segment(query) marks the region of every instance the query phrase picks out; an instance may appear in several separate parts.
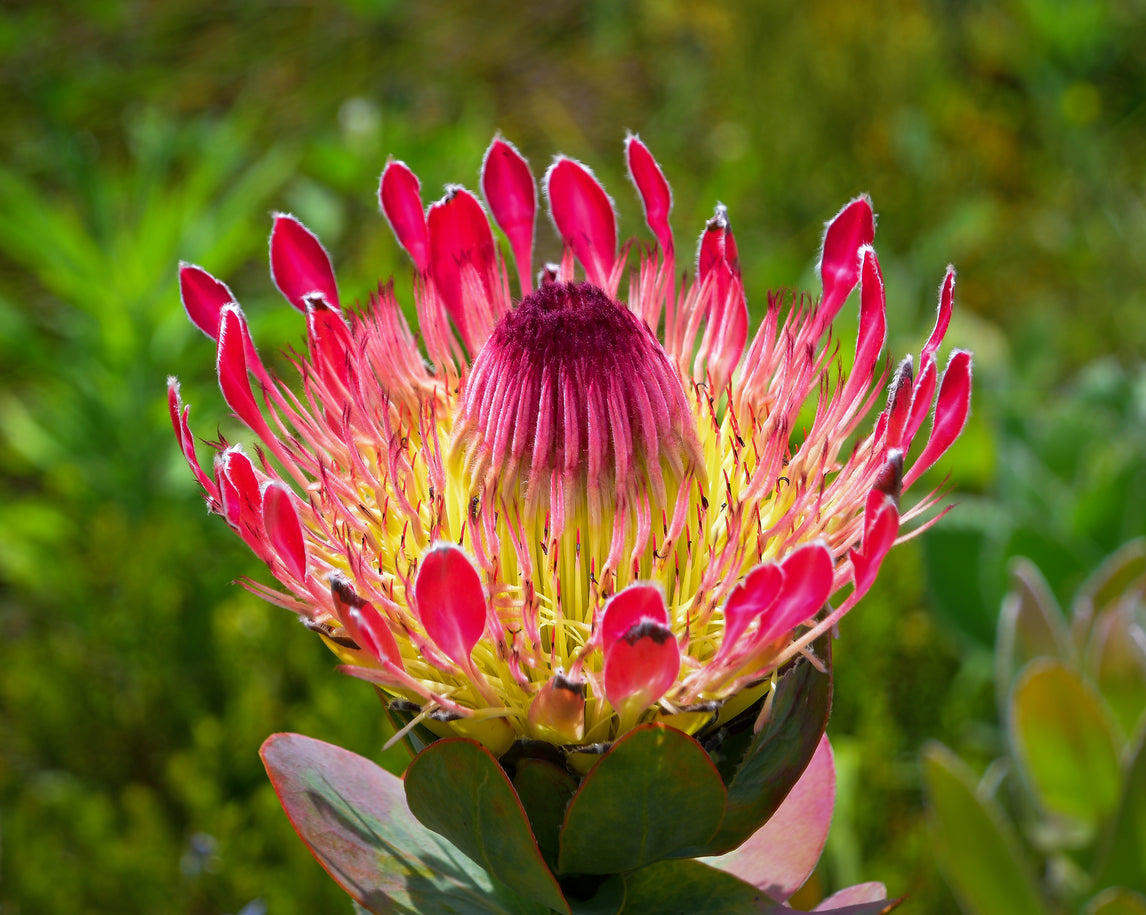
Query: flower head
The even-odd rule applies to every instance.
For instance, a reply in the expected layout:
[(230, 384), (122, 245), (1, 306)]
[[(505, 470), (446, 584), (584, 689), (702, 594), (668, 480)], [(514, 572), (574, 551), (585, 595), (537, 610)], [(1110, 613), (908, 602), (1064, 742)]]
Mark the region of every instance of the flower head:
[[(678, 277), (668, 181), (642, 141), (628, 137), (625, 157), (656, 243), (618, 246), (613, 202), (585, 165), (559, 156), (542, 183), (565, 256), (532, 279), (537, 193), (530, 169), (513, 145), (496, 137), (481, 167), (481, 191), (517, 267), (516, 298), (484, 207), (475, 194), (458, 186), (423, 211), (418, 180), (403, 162), (388, 162), (378, 190), (382, 211), (417, 269), (414, 294), (421, 340), (414, 337), (388, 284), (362, 310), (343, 310), (329, 257), (315, 236), (291, 215), (276, 214), (270, 245), (272, 278), (307, 323), (307, 353), (293, 359), (302, 379), (298, 392), (272, 377), (259, 359), (242, 312), (227, 286), (197, 266), (180, 266), (182, 299), (192, 321), (217, 342), (217, 372), (225, 401), (262, 443), (254, 460), (241, 445), (218, 444), (213, 477), (202, 470), (175, 381), (168, 394), (176, 435), (209, 503), (269, 567), (286, 592), (248, 582), (249, 589), (297, 613), (345, 662), (345, 671), (374, 683), (437, 733), (473, 735), (499, 753), (521, 736), (569, 745), (611, 741), (641, 721), (664, 720), (690, 732), (732, 715), (766, 693), (769, 674), (808, 648), (866, 593), (903, 526), (935, 504), (934, 493), (903, 510), (900, 497), (959, 436), (970, 408), (971, 356), (954, 351), (940, 379), (937, 355), (951, 316), (955, 273), (949, 269), (940, 290), (937, 324), (915, 363), (908, 355), (890, 375), (885, 407), (865, 426), (889, 374), (882, 358), (887, 318), (870, 200), (853, 199), (827, 224), (820, 260), (821, 298), (772, 294), (752, 340), (737, 245), (722, 205), (702, 231), (693, 275)], [(858, 284), (860, 319), (854, 358), (845, 374), (830, 323)], [(904, 459), (931, 412), (932, 427), (913, 462)]]

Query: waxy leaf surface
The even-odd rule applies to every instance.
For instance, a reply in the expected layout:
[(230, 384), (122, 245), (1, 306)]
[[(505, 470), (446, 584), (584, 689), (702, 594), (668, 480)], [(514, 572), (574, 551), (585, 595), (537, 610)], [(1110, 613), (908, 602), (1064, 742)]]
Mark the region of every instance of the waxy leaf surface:
[(632, 870), (662, 859), (682, 856), (686, 849), (707, 841), (718, 827), (724, 810), (726, 792), (719, 774), (700, 744), (682, 732), (665, 725), (642, 725), (618, 740), (586, 776), (567, 809), (560, 841), (559, 866), (562, 873), (604, 874)]
[(423, 825), (441, 835), (500, 881), (522, 895), (558, 911), (568, 912), (568, 907), (556, 881), (543, 859), (525, 812), (512, 785), (497, 760), (478, 742), (452, 737), (438, 741), (426, 748), (412, 761), (405, 774), (406, 799), (412, 812)]
[(408, 810), (401, 780), (363, 757), (324, 742), (296, 734), (274, 734), (262, 745), (261, 754), (271, 782), (292, 825), (322, 866), (359, 905), (376, 915), (399, 913), (452, 912), (461, 915), (543, 915), (548, 909), (522, 898), (499, 883), (447, 841), (424, 827)]
[(830, 642), (823, 637), (813, 645), (817, 655), (825, 663), (826, 672), (821, 672), (809, 662), (801, 659), (777, 681), (768, 718), (759, 733), (753, 735), (743, 755), (731, 765), (720, 768), (729, 792), (724, 818), (717, 833), (705, 843), (689, 851), (690, 856), (719, 855), (735, 849), (765, 823), (779, 807), (808, 765), (825, 730), (831, 703)]

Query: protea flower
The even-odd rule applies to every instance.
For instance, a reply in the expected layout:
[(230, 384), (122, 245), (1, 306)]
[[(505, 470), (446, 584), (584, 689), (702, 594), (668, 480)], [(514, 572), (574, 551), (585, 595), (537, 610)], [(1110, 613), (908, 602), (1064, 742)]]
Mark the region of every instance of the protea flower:
[[(190, 320), (217, 342), (217, 373), (226, 403), (260, 440), (256, 453), (220, 442), (212, 478), (201, 469), (175, 380), (168, 385), (171, 415), (179, 441), (212, 511), (223, 516), (287, 590), (246, 587), (299, 615), (345, 663), (344, 671), (377, 684), (436, 733), (473, 736), (499, 755), (518, 737), (578, 746), (610, 742), (642, 722), (665, 721), (690, 734), (726, 718), (766, 692), (769, 675), (810, 646), (864, 595), (903, 526), (934, 504), (934, 494), (901, 512), (900, 494), (935, 462), (961, 432), (970, 404), (970, 356), (957, 350), (937, 384), (937, 354), (951, 315), (954, 272), (949, 268), (940, 291), (937, 323), (915, 367), (910, 355), (892, 373), (885, 406), (867, 433), (858, 432), (884, 388), (885, 305), (870, 200), (854, 198), (827, 224), (820, 260), (821, 298), (772, 294), (753, 338), (732, 228), (722, 205), (701, 233), (694, 273), (678, 279), (667, 181), (644, 143), (630, 135), (624, 149), (655, 242), (618, 246), (614, 205), (586, 166), (557, 157), (541, 182), (565, 257), (542, 267), (534, 286), (535, 183), (525, 159), (500, 136), (488, 148), (479, 179), (487, 206), (510, 245), (520, 292), (515, 297), (486, 210), (476, 195), (457, 185), (424, 211), (417, 177), (403, 162), (389, 161), (378, 188), (382, 211), (417, 269), (414, 298), (422, 340), (418, 346), (390, 286), (380, 286), (364, 310), (343, 309), (330, 259), (316, 237), (291, 215), (276, 214), (270, 240), (271, 274), (278, 289), (306, 318), (308, 353), (293, 358), (302, 380), (301, 394), (269, 375), (256, 352), (242, 311), (227, 286), (196, 265), (180, 266), (181, 293)], [(861, 286), (858, 342), (849, 372), (842, 371), (830, 323), (856, 285)], [(939, 388), (927, 443), (910, 467), (904, 461)]]
[[(754, 833), (760, 838), (718, 865), (781, 900), (800, 885), (822, 847), (832, 804), (827, 789), (828, 631), (869, 590), (888, 550), (937, 500), (934, 492), (901, 511), (901, 496), (959, 436), (970, 408), (971, 356), (956, 350), (939, 378), (938, 355), (952, 312), (954, 272), (940, 286), (937, 323), (916, 364), (909, 355), (893, 371), (882, 358), (887, 318), (870, 200), (856, 197), (827, 224), (819, 263), (822, 297), (771, 294), (754, 337), (731, 226), (722, 205), (703, 230), (692, 275), (677, 273), (669, 184), (645, 144), (630, 135), (625, 158), (655, 241), (618, 246), (613, 203), (585, 165), (558, 156), (541, 183), (565, 256), (533, 273), (537, 191), (527, 163), (505, 139), (494, 139), (481, 168), (481, 191), (515, 261), (516, 296), (483, 203), (459, 185), (424, 211), (418, 179), (404, 163), (390, 160), (380, 178), (380, 208), (417, 269), (413, 295), (422, 340), (413, 336), (390, 285), (380, 286), (365, 309), (343, 309), (329, 257), (316, 237), (291, 215), (276, 214), (269, 244), (273, 282), (307, 321), (307, 354), (294, 356), (301, 391), (273, 379), (258, 357), (241, 309), (227, 286), (196, 265), (179, 268), (183, 302), (192, 321), (217, 342), (217, 372), (225, 401), (258, 438), (257, 453), (219, 441), (212, 478), (201, 467), (175, 380), (168, 387), (175, 433), (209, 503), (265, 562), (285, 592), (247, 581), (248, 589), (298, 614), (344, 662), (343, 671), (378, 685), (420, 753), (402, 783), (410, 811), (514, 891), (561, 911), (569, 894), (585, 896), (584, 874), (643, 874), (624, 891), (658, 909), (659, 860), (729, 853)], [(331, 778), (355, 779), (355, 816), (365, 816), (380, 791), (337, 749), (280, 740), (263, 748), (268, 767), (295, 826), (337, 877), (350, 853), (331, 811), (346, 800)], [(816, 820), (784, 876), (758, 859), (793, 829), (757, 833), (808, 769), (783, 823)], [(855, 357), (845, 372), (830, 324), (856, 286), (861, 287)], [(413, 843), (407, 813), (387, 801), (386, 848)], [(491, 857), (485, 827), (504, 825), (500, 856)], [(452, 788), (483, 810), (469, 818), (453, 804)], [(931, 412), (931, 430), (911, 463), (905, 458)], [(865, 426), (886, 385), (886, 406)]]

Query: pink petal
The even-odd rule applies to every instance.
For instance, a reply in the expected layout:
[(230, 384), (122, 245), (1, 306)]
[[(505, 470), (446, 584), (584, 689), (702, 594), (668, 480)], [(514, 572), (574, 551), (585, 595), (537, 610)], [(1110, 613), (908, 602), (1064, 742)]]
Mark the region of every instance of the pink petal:
[(349, 359), (354, 347), (350, 331), (341, 312), (330, 308), (322, 295), (313, 295), (306, 298), (308, 347), (311, 362), (328, 384), (335, 379), (347, 390), (351, 388)]
[(263, 498), (258, 477), (249, 457), (236, 446), (222, 452), (216, 463), (216, 475), (221, 485), (221, 499), (224, 516), (230, 524), (242, 534), (262, 532)]
[(646, 620), (668, 627), (670, 620), (662, 593), (655, 586), (638, 584), (629, 586), (616, 594), (606, 604), (601, 623), (601, 630), (603, 649), (607, 652), (613, 643), (622, 638), (635, 625)]
[(429, 263), (429, 237), (420, 194), (420, 183), (413, 171), (401, 161), (389, 160), (381, 176), (378, 193), (382, 210), (400, 244), (408, 253), (420, 273), (426, 273)]
[(731, 228), (726, 206), (717, 204), (713, 217), (708, 220), (699, 242), (697, 261), (697, 278), (701, 283), (715, 270), (722, 265), (726, 266), (729, 272), (735, 275), (739, 274), (738, 251)]
[(604, 289), (608, 289), (608, 280), (616, 260), (617, 244), (616, 218), (611, 200), (588, 168), (576, 161), (565, 157), (558, 157), (546, 174), (544, 183), (551, 216), (563, 241), (582, 265), (590, 282)]
[(203, 470), (197, 459), (194, 440), (189, 427), (189, 406), (185, 407), (182, 403), (179, 391), (179, 382), (173, 377), (168, 377), (168, 402), (171, 421), (182, 451), (194, 475), (210, 499), (218, 503), (220, 495), (216, 485)]
[(853, 376), (862, 379), (869, 378), (875, 366), (886, 337), (886, 303), (883, 279), (874, 249), (869, 246), (861, 248), (862, 266), (861, 304), (855, 359), (853, 367)]
[(679, 647), (669, 627), (669, 616), (661, 592), (652, 585), (631, 585), (619, 592), (606, 604), (601, 623), (601, 630), (604, 658), (604, 688), (607, 700), (619, 711), (624, 707), (646, 707), (656, 702), (674, 683), (679, 673), (681, 661)]
[(852, 906), (868, 903), (887, 901), (887, 893), (886, 886), (879, 882), (869, 882), (854, 885), (838, 891), (825, 899), (811, 911), (816, 912), (834, 911)]
[(804, 622), (820, 610), (831, 594), (834, 574), (832, 555), (824, 544), (817, 542), (804, 545), (785, 558), (781, 565), (783, 583), (776, 601), (763, 616), (761, 630), (757, 640), (758, 644), (766, 644)]
[(892, 496), (874, 488), (868, 495), (865, 507), (863, 540), (860, 548), (851, 550), (849, 554), (852, 565), (855, 585), (854, 600), (867, 592), (876, 579), (881, 563), (893, 545), (898, 534), (899, 516)]
[(272, 436), (253, 395), (248, 374), (247, 349), (246, 342), (249, 337), (243, 316), (237, 305), (228, 305), (223, 310), (219, 326), (216, 367), (220, 385), (225, 401), (235, 414), (266, 441)]
[(783, 574), (779, 565), (772, 562), (755, 567), (732, 592), (724, 609), (724, 634), (717, 658), (723, 659), (737, 647), (741, 637), (755, 618), (769, 609), (779, 595), (783, 581)]
[(297, 581), (304, 581), (306, 577), (307, 557), (301, 522), (296, 504), (296, 496), (284, 483), (272, 481), (263, 489), (262, 504), (263, 525), (267, 537), (275, 554)]
[(786, 901), (805, 883), (817, 864), (827, 839), (835, 803), (836, 781), (832, 751), (826, 733), (821, 739), (804, 772), (771, 818), (738, 848), (724, 855), (700, 859), (705, 863), (731, 874), (753, 885), (778, 902)]
[(205, 270), (195, 265), (181, 262), (179, 268), (179, 282), (181, 299), (186, 312), (193, 324), (212, 339), (217, 339), (222, 308), (228, 304), (236, 301), (229, 288)]
[(397, 643), (386, 621), (373, 605), (363, 599), (353, 590), (348, 581), (339, 575), (331, 579), (331, 594), (338, 617), (353, 640), (380, 662), (389, 662), (402, 670), (404, 666)]
[(422, 558), (415, 584), (415, 598), (420, 619), (427, 634), (445, 655), (463, 667), (469, 666), (471, 652), (481, 637), (485, 627), (487, 603), (478, 573), (464, 552), (451, 543), (436, 543)]
[(886, 412), (888, 418), (885, 441), (886, 448), (906, 450), (910, 444), (910, 440), (905, 441), (904, 435), (910, 413), (913, 387), (913, 363), (912, 358), (909, 354), (899, 365), (892, 380), (889, 390)]
[(460, 187), (450, 187), (445, 197), (430, 207), (428, 218), (431, 275), (446, 308), (471, 352), (476, 341), (471, 341), (462, 290), (461, 269), (464, 264), (470, 264), (486, 282), (491, 275), (496, 261), (494, 241), (489, 222), (480, 203), (472, 193)]
[(671, 190), (663, 171), (639, 136), (630, 134), (625, 141), (626, 159), (629, 173), (640, 195), (647, 224), (665, 253), (674, 251), (671, 227), (668, 219), (672, 206)]
[(969, 415), (972, 383), (971, 376), (971, 353), (958, 349), (952, 354), (940, 385), (931, 434), (923, 451), (904, 478), (904, 488), (908, 487), (934, 464), (960, 435)]
[(527, 161), (512, 144), (498, 136), (491, 144), (484, 157), (481, 174), (482, 193), (498, 225), (509, 240), (521, 282), (523, 295), (531, 291), (532, 256), (537, 203), (535, 183)]
[(860, 265), (858, 252), (862, 246), (873, 244), (875, 228), (871, 202), (867, 195), (861, 195), (848, 203), (827, 225), (818, 269), (821, 277), (823, 292), (817, 319), (818, 338), (831, 322), (858, 281)]
[(921, 362), (921, 372), (914, 385), (911, 400), (910, 413), (903, 436), (903, 441), (907, 447), (913, 442), (914, 438), (930, 411), (937, 381), (937, 368), (934, 358), (930, 358), (925, 362)]
[(287, 300), (299, 311), (306, 313), (305, 298), (317, 292), (335, 307), (339, 307), (337, 287), (329, 256), (315, 235), (293, 216), (279, 213), (275, 215), (270, 241), (271, 278)]
[(944, 281), (940, 290), (936, 324), (930, 337), (921, 353), (921, 364), (930, 357), (933, 359), (944, 337), (949, 326), (953, 309), (953, 295), (956, 275), (953, 266), (948, 266)]

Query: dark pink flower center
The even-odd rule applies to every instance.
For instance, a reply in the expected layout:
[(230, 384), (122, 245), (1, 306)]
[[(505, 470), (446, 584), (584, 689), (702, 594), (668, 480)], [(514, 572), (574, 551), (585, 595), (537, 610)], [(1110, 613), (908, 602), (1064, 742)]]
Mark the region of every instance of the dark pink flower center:
[(455, 449), (464, 452), (465, 475), (476, 495), (489, 486), (502, 489), (524, 481), (532, 505), (574, 502), (608, 482), (610, 490), (625, 498), (640, 486), (663, 506), (665, 495), (661, 464), (678, 480), (697, 453), (691, 416), (682, 385), (656, 336), (637, 315), (591, 283), (547, 283), (525, 298), (500, 321), (474, 361), (455, 430)]

